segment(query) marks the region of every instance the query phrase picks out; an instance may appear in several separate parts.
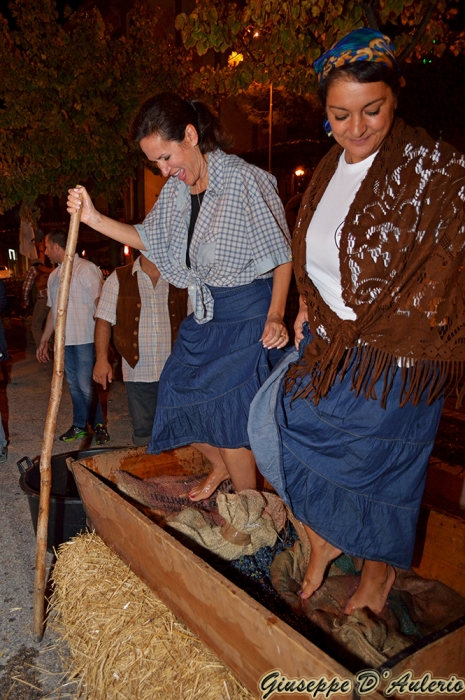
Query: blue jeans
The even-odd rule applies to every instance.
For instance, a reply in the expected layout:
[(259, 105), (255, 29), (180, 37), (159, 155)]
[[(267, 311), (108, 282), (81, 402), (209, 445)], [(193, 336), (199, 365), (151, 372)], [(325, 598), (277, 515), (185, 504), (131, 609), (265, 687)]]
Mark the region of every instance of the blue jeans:
[(70, 345), (65, 347), (65, 374), (69, 386), (73, 407), (73, 425), (84, 429), (89, 423), (93, 428), (98, 424), (104, 424), (104, 417), (92, 376), (94, 363), (94, 343), (79, 345)]

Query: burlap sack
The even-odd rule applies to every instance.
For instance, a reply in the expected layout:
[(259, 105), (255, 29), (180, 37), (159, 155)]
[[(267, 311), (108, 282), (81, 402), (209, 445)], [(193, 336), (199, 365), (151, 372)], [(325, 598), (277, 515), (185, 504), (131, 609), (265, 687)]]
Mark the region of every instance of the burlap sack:
[[(361, 561), (343, 555), (331, 565), (327, 578), (322, 585), (310, 598), (303, 600), (299, 595), (311, 552), (309, 542), (300, 523), (301, 540), (296, 541), (292, 548), (281, 553), (273, 561), (270, 572), (273, 587), (287, 603), (295, 614), (306, 616), (310, 621), (328, 634), (352, 655), (360, 659), (369, 667), (376, 667), (425, 635), (440, 629), (465, 614), (465, 599), (442, 583), (421, 578), (412, 571), (396, 570), (396, 579), (385, 607), (380, 615), (375, 615), (369, 609), (358, 610), (352, 615), (344, 615), (343, 611), (347, 602), (358, 587), (360, 580), (359, 570)], [(300, 524), (290, 517), (296, 527)]]
[(229, 494), (220, 493), (217, 498), (218, 510), (225, 522), (220, 526), (212, 524), (211, 520), (201, 512), (191, 507), (169, 518), (169, 526), (182, 533), (198, 544), (226, 560), (233, 560), (245, 555), (254, 555), (261, 547), (274, 545), (279, 532), (284, 528), (286, 521), (286, 510), (280, 498), (273, 493), (264, 493), (253, 490), (245, 490), (239, 493)]

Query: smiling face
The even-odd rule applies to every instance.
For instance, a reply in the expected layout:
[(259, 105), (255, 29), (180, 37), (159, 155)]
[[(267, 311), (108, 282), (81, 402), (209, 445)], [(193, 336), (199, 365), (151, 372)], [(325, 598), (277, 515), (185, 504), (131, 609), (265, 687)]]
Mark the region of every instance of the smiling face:
[(195, 127), (188, 125), (182, 142), (164, 140), (159, 134), (155, 133), (140, 140), (141, 149), (150, 161), (156, 163), (163, 176), (176, 178), (191, 187), (195, 186), (196, 191), (202, 191), (208, 185), (208, 173), (207, 162), (198, 146), (198, 136)]
[(389, 132), (393, 122), (397, 99), (390, 87), (385, 82), (362, 83), (343, 77), (333, 82), (328, 89), (326, 104), (326, 113), (331, 126), (333, 135), (336, 140), (346, 151), (346, 161), (350, 163), (360, 162), (374, 153), (378, 150)]

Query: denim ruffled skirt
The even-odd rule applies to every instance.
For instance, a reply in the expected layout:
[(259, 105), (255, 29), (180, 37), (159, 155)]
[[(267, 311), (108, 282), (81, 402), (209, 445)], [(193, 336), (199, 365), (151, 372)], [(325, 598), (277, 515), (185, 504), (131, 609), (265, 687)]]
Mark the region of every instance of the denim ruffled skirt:
[(210, 287), (214, 300), (214, 318), (206, 324), (198, 324), (190, 314), (181, 324), (177, 340), (160, 377), (157, 409), (150, 443), (147, 452), (155, 454), (195, 442), (223, 448), (249, 447), (247, 428), (250, 403), (260, 387), (268, 377), (274, 362), (283, 355), (282, 351), (267, 351), (259, 340), (262, 335), (271, 299), (272, 279), (268, 277), (240, 287), (220, 288)]
[[(425, 484), (427, 467), (441, 415), (443, 400), (438, 400), (428, 407), (423, 399), (417, 407), (409, 403), (400, 409), (399, 402), (402, 381), (401, 370), (397, 370), (385, 409), (378, 400), (368, 399), (352, 391), (350, 367), (341, 382), (337, 381), (316, 407), (311, 400), (298, 398), (292, 402), (292, 394), (284, 394), (284, 378), (290, 365), (300, 356), (292, 349), (276, 368), (255, 398), (250, 410), (249, 439), (260, 471), (289, 506), (296, 517), (329, 542), (349, 555), (376, 561), (383, 561), (401, 568), (409, 568), (412, 560), (417, 520)], [(383, 384), (383, 378), (375, 386), (377, 398), (381, 396)], [(300, 354), (311, 338), (308, 334), (301, 343)]]

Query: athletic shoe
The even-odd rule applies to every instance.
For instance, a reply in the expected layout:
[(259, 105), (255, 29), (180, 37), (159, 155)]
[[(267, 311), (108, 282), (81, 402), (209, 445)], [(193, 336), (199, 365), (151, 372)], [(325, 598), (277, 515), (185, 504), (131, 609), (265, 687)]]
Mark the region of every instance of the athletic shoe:
[(94, 429), (94, 440), (97, 445), (103, 445), (109, 442), (110, 437), (107, 431), (106, 427), (99, 423)]
[(75, 425), (72, 425), (68, 431), (59, 436), (59, 440), (66, 442), (70, 442), (88, 435), (88, 431), (87, 428), (82, 428)]
[(7, 450), (6, 446), (2, 446), (4, 447), (0, 447), (0, 464), (5, 463), (7, 460)]

